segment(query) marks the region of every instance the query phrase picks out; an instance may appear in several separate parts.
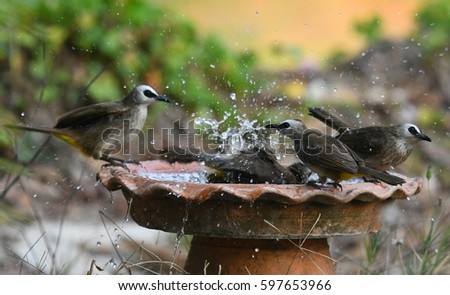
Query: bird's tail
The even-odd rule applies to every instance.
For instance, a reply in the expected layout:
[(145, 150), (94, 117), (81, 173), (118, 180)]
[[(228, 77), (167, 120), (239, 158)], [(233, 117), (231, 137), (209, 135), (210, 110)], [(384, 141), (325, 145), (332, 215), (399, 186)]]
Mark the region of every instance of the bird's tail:
[(77, 138), (74, 134), (70, 134), (67, 130), (61, 130), (56, 128), (48, 127), (38, 127), (19, 125), (6, 124), (5, 127), (18, 130), (29, 131), (43, 133), (52, 135), (60, 139), (77, 148), (87, 155), (89, 155), (89, 153), (84, 150), (79, 144)]
[(310, 107), (309, 110), (309, 115), (321, 121), (327, 125), (328, 126), (342, 133), (346, 130), (350, 129), (350, 126), (346, 123), (340, 119), (328, 112), (322, 108), (314, 107)]
[(43, 133), (51, 134), (56, 136), (58, 135), (62, 135), (66, 134), (64, 132), (54, 128), (48, 127), (37, 127), (20, 125), (5, 124), (7, 125), (3, 125), (8, 128), (26, 131), (38, 132)]
[(363, 166), (359, 166), (359, 172), (367, 176), (369, 176), (382, 181), (391, 185), (397, 185), (405, 183), (405, 179), (389, 174), (386, 172), (374, 169), (369, 167)]

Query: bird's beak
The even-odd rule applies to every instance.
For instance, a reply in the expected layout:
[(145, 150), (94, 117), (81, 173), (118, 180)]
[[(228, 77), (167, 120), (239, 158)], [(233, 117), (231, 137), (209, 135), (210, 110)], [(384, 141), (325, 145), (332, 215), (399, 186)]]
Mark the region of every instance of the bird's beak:
[(427, 141), (432, 142), (431, 138), (426, 135), (422, 133), (419, 133), (415, 135), (416, 137), (422, 140), (423, 140)]
[(158, 95), (156, 98), (157, 101), (161, 101), (165, 102), (170, 103), (172, 102), (170, 98), (164, 95)]

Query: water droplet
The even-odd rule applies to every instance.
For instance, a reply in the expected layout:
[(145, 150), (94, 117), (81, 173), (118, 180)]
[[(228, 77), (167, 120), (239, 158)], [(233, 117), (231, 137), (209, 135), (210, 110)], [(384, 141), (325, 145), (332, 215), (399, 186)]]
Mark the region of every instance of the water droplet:
[(259, 248), (255, 248), (254, 250), (257, 254), (260, 250)]
[(97, 242), (97, 247), (100, 247), (102, 245), (100, 241)]
[(211, 69), (212, 68), (215, 68), (215, 65), (214, 64), (210, 64)]
[(236, 100), (236, 93), (230, 93), (230, 96), (229, 96), (231, 100), (234, 100), (232, 101)]

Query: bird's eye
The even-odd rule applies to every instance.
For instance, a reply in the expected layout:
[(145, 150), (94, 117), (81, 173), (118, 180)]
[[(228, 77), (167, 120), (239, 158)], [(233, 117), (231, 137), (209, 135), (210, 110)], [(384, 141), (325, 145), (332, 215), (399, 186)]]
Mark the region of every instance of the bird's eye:
[(157, 95), (156, 93), (152, 92), (153, 91), (146, 89), (148, 90), (144, 90), (143, 94), (147, 97), (152, 98), (156, 97)]
[(290, 127), (290, 124), (288, 122), (284, 122), (280, 124), (279, 127), (281, 129), (285, 129)]
[(412, 135), (416, 135), (420, 132), (413, 126), (412, 126), (408, 128), (408, 130)]

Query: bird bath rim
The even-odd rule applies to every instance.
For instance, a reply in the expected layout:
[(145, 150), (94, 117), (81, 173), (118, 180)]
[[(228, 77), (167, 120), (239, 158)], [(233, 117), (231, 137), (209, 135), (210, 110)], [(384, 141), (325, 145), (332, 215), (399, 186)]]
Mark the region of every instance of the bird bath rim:
[(199, 163), (183, 164), (170, 164), (164, 161), (147, 161), (137, 165), (129, 165), (129, 171), (125, 168), (108, 166), (102, 168), (98, 175), (101, 182), (110, 190), (120, 189), (129, 203), (131, 217), (141, 226), (170, 232), (190, 234), (196, 236), (230, 238), (271, 239), (320, 238), (376, 232), (380, 226), (379, 214), (383, 206), (395, 199), (404, 199), (418, 193), (422, 189), (423, 181), (421, 177), (405, 178), (406, 183), (401, 186), (392, 186), (382, 183), (366, 183), (344, 184), (342, 191), (337, 188), (316, 189), (306, 185), (196, 183), (165, 181), (145, 177), (140, 174), (155, 171), (169, 173), (175, 171), (196, 171), (207, 168)]

